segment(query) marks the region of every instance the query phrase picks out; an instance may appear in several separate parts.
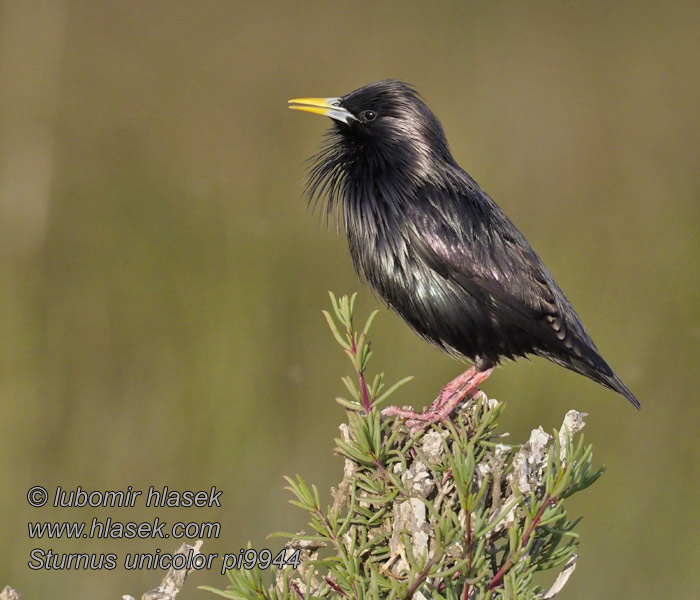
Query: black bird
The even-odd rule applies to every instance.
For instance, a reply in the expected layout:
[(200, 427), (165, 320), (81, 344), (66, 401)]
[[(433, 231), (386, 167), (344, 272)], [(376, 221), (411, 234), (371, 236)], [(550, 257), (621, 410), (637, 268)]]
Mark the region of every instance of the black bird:
[(419, 335), (456, 357), (470, 359), (475, 365), (444, 387), (429, 410), (421, 414), (393, 407), (384, 411), (425, 424), (444, 418), (491, 373), (502, 358), (514, 359), (529, 354), (540, 355), (622, 394), (638, 409), (640, 404), (599, 353), (569, 301), (526, 239), (479, 185), (452, 157), (442, 126), (411, 85), (395, 80), (384, 80), (370, 84), (339, 98), (303, 98), (290, 100), (290, 108), (324, 115), (333, 119), (333, 125), (311, 167), (306, 191), (310, 202), (325, 199), (329, 216), (335, 208), (341, 209), (353, 264), (358, 273)]

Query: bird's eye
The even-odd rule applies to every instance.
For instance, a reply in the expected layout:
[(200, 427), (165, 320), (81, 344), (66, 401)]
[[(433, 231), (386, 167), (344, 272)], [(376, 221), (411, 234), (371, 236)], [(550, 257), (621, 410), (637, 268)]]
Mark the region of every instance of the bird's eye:
[(370, 110), (366, 110), (361, 113), (360, 116), (364, 122), (370, 122), (376, 119), (377, 115), (378, 114), (374, 111)]

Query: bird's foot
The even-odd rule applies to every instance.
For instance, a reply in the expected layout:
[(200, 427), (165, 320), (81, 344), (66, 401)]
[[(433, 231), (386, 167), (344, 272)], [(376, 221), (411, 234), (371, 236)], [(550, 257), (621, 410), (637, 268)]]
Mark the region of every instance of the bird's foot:
[(388, 407), (382, 411), (382, 416), (397, 416), (405, 419), (408, 427), (414, 431), (419, 430), (449, 417), (452, 412), (464, 399), (478, 391), (478, 386), (489, 377), (494, 368), (479, 372), (476, 367), (472, 367), (451, 381), (443, 388), (429, 408), (423, 412), (418, 412), (394, 406)]

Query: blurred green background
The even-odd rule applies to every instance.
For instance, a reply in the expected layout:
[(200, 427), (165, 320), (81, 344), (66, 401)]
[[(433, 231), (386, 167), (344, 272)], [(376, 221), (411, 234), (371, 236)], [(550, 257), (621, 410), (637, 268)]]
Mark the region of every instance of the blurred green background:
[[(222, 522), (221, 537), (205, 541), (204, 552), (235, 552), (249, 540), (257, 548), (281, 546), (266, 533), (304, 527), (303, 514), (288, 505), (281, 475), (299, 473), (325, 490), (339, 480), (342, 463), (330, 452), (343, 412), (333, 401), (348, 369), (321, 316), (329, 291), (359, 292), (360, 316), (381, 305), (355, 277), (343, 238), (320, 226), (301, 200), (306, 158), (315, 151), (328, 121), (286, 110), (287, 98), (340, 95), (376, 79), (392, 77), (413, 82), (442, 121), (455, 155), (529, 238), (573, 302), (604, 355), (643, 403), (639, 414), (624, 399), (585, 379), (540, 359), (504, 365), (483, 387), (488, 394), (509, 403), (503, 426), (519, 441), (535, 426), (556, 427), (569, 407), (589, 412), (586, 436), (609, 471), (571, 509), (583, 515), (580, 565), (561, 598), (694, 598), (700, 561), (700, 467), (698, 377), (700, 359), (699, 268), (700, 10), (695, 2), (500, 3), (151, 1), (3, 1), (0, 10), (0, 397), (3, 431), (0, 441), (0, 585), (12, 584), (27, 598), (115, 597), (143, 592), (160, 582), (161, 571), (31, 571), (27, 565), (32, 547), (64, 552), (130, 552), (175, 551), (176, 541), (28, 540), (27, 520), (173, 520)], [(382, 309), (374, 329), (375, 366), (393, 380), (411, 373), (417, 377), (396, 399), (403, 404), (425, 405), (462, 366), (416, 338), (398, 318)], [(31, 509), (26, 490), (36, 484), (95, 490), (146, 489), (149, 485), (224, 490), (222, 509)], [(182, 598), (211, 598), (195, 585), (226, 585), (214, 570), (193, 575)]]

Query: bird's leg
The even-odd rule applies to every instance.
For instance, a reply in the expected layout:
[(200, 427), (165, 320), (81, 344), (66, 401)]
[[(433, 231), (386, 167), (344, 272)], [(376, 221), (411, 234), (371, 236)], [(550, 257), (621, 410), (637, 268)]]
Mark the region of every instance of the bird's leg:
[[(436, 411), (455, 394), (459, 392), (462, 387), (469, 383), (472, 378), (478, 373), (476, 366), (471, 366), (471, 367), (446, 384), (432, 403), (427, 412), (432, 412)], [(464, 390), (465, 394), (461, 397), (465, 397), (469, 390)]]
[(460, 402), (475, 391), (480, 384), (489, 377), (493, 370), (493, 366), (481, 372), (476, 366), (472, 366), (466, 371), (451, 381), (443, 388), (429, 408), (422, 413), (393, 406), (385, 408), (382, 412), (383, 416), (398, 416), (407, 420), (407, 426), (414, 428), (422, 428), (448, 417)]

